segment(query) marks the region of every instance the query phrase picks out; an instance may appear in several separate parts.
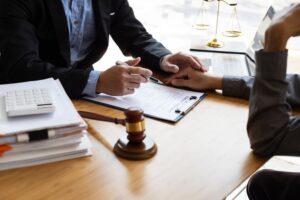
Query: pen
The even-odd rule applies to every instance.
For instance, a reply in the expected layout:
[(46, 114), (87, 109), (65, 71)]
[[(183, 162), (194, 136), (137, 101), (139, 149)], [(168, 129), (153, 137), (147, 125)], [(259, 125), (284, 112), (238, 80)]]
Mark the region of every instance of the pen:
[(117, 60), (115, 64), (118, 65), (122, 65), (129, 66), (126, 62), (118, 61)]
[(161, 84), (165, 84), (163, 82), (158, 79), (151, 76), (149, 79), (153, 82), (156, 83)]

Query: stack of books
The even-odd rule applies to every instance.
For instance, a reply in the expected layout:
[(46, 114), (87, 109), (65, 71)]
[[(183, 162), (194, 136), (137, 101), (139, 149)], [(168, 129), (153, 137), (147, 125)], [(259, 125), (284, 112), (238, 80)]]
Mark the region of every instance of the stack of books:
[[(91, 146), (87, 134), (87, 127), (86, 125), (77, 112), (72, 103), (66, 94), (63, 88), (58, 80), (48, 79), (14, 84), (0, 85), (0, 170), (4, 170), (47, 163), (91, 155)], [(4, 94), (8, 91), (18, 89), (28, 89), (38, 87), (47, 88), (50, 92), (56, 110), (52, 113), (37, 115), (31, 115), (19, 117), (9, 118), (6, 113), (5, 108), (5, 103)]]

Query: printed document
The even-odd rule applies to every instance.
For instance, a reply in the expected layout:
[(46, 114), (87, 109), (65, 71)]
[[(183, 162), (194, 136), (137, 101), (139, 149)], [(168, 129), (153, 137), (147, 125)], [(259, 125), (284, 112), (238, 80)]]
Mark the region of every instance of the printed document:
[(165, 120), (175, 122), (180, 119), (198, 103), (204, 98), (204, 93), (174, 88), (160, 84), (149, 82), (148, 83), (142, 84), (140, 88), (136, 90), (134, 94), (125, 96), (112, 96), (101, 94), (94, 98), (88, 97), (84, 97), (84, 99), (94, 102), (110, 106), (121, 109), (127, 109), (131, 107), (138, 107), (144, 110), (145, 115), (151, 117)]

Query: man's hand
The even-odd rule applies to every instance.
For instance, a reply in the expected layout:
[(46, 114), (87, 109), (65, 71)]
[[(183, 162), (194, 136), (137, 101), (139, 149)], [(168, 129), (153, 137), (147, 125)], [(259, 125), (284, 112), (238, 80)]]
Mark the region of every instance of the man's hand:
[(222, 88), (222, 78), (220, 77), (209, 75), (209, 74), (189, 67), (182, 70), (168, 79), (166, 83), (172, 85), (172, 86), (189, 88), (194, 90), (198, 90), (203, 91), (203, 90), (220, 89)]
[(300, 34), (300, 5), (298, 2), (297, 4), (293, 4), (289, 7), (282, 11), (280, 15), (274, 19), (271, 25), (267, 30), (265, 36), (265, 51), (282, 51), (286, 49), (286, 45), (289, 38), (292, 37), (299, 36)]
[(147, 82), (149, 77), (152, 76), (152, 71), (144, 68), (139, 67), (135, 66), (138, 65), (141, 59), (137, 58), (123, 63), (120, 62), (116, 65), (101, 73), (97, 83), (97, 87), (96, 89), (97, 93), (104, 93), (109, 95), (118, 96), (126, 95), (134, 93), (135, 89), (139, 88), (141, 83)]
[(207, 71), (205, 67), (201, 64), (201, 61), (197, 57), (183, 53), (179, 52), (180, 53), (166, 55), (163, 59), (161, 63), (161, 68), (162, 70), (167, 72), (176, 73), (178, 72), (180, 68), (187, 67), (191, 67), (200, 71), (205, 72)]

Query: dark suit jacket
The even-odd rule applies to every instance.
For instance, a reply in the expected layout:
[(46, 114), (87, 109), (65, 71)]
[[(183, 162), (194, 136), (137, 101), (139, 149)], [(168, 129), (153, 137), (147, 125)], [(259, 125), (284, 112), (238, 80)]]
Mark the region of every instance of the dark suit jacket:
[(79, 97), (86, 84), (89, 73), (93, 69), (91, 66), (102, 57), (108, 46), (109, 36), (110, 34), (125, 55), (140, 56), (144, 65), (151, 67), (157, 67), (161, 57), (170, 53), (148, 33), (142, 25), (135, 17), (131, 8), (126, 0), (93, 0), (93, 4), (95, 15), (97, 38), (92, 52), (82, 61), (76, 66), (70, 67), (70, 55), (69, 38), (67, 24), (62, 4), (60, 0), (0, 0), (0, 83), (8, 83), (35, 80), (51, 77), (59, 79), (70, 97)]
[(300, 115), (291, 117), (292, 107), (300, 107), (300, 74), (286, 74), (288, 57), (288, 51), (270, 52), (265, 52), (261, 50), (256, 53), (256, 77), (225, 77), (222, 84), (223, 94), (224, 95), (250, 99), (249, 108), (249, 115), (247, 129), (251, 147), (255, 153), (263, 156), (284, 155), (300, 155), (300, 147), (299, 143), (300, 139)]

